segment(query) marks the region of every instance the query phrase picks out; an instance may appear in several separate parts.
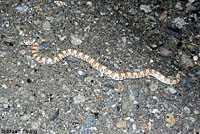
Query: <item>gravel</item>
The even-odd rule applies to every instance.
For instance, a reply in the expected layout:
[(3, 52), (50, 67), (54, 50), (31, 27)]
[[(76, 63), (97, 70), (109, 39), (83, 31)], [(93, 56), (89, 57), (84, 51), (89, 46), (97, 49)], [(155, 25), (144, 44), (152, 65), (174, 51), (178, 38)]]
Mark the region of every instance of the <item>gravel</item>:
[[(200, 2), (196, 0), (180, 1), (124, 1), (120, 0), (100, 1), (93, 0), (89, 1), (80, 0), (62, 1), (47, 1), (21, 0), (17, 1), (5, 0), (0, 0), (0, 94), (0, 127), (1, 133), (29, 133), (34, 134), (38, 133), (57, 134), (71, 133), (76, 134), (94, 134), (92, 133), (103, 134), (111, 133), (119, 134), (123, 133), (132, 134), (151, 133), (155, 134), (159, 133), (172, 134), (170, 133), (196, 134), (200, 134), (200, 94), (199, 89), (200, 77), (199, 73), (200, 67)], [(182, 71), (184, 74), (179, 84), (171, 86), (164, 84), (152, 77), (147, 77), (139, 79), (131, 79), (120, 81), (111, 80), (94, 69), (87, 63), (81, 60), (71, 56), (65, 58), (57, 64), (49, 65), (38, 64), (31, 56), (31, 51), (30, 42), (34, 39), (40, 41), (40, 53), (43, 56), (52, 56), (67, 48), (75, 48), (89, 55), (112, 70), (117, 71), (137, 71), (149, 68), (154, 69), (171, 78), (175, 77), (178, 71)], [(40, 40), (46, 41), (41, 43)]]

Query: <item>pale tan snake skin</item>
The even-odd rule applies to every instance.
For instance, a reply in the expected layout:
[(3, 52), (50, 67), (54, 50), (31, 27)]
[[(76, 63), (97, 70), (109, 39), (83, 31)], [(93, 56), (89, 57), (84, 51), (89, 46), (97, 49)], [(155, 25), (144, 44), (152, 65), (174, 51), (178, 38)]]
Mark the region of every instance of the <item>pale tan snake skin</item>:
[(43, 57), (38, 54), (39, 49), (39, 45), (37, 41), (33, 41), (32, 46), (31, 44), (32, 50), (32, 55), (35, 60), (40, 63), (47, 64), (54, 64), (58, 62), (64, 58), (65, 57), (70, 55), (80, 59), (87, 62), (88, 63), (94, 68), (112, 79), (117, 80), (131, 79), (140, 78), (147, 76), (152, 76), (164, 83), (167, 84), (171, 85), (176, 84), (180, 82), (181, 72), (178, 72), (176, 76), (176, 79), (170, 79), (165, 76), (159, 72), (152, 69), (146, 69), (141, 71), (135, 72), (115, 72), (111, 70), (107, 67), (99, 63), (91, 57), (88, 55), (83, 53), (78, 50), (74, 49), (67, 49), (60, 52), (57, 56), (53, 57)]

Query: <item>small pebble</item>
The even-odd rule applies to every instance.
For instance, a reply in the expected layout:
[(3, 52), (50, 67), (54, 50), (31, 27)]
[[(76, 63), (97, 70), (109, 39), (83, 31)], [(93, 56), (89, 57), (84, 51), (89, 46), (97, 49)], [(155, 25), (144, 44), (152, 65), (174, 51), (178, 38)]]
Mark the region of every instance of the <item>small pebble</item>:
[(111, 128), (113, 127), (113, 121), (110, 115), (108, 114), (104, 115), (106, 116), (106, 127), (110, 129)]
[(30, 83), (32, 82), (31, 79), (27, 79), (27, 82)]
[(126, 37), (122, 37), (121, 39), (124, 44), (126, 44), (127, 40), (127, 38)]
[(156, 114), (154, 113), (159, 113), (161, 112), (157, 109), (153, 109), (152, 112), (152, 113)]
[(58, 119), (59, 113), (59, 108), (55, 113), (49, 120), (52, 121), (56, 119), (57, 117)]
[(119, 128), (125, 128), (126, 126), (126, 122), (122, 120), (121, 119), (118, 123), (117, 121), (116, 127)]
[(84, 96), (79, 94), (79, 95), (74, 97), (74, 103), (77, 104), (84, 102), (85, 102), (85, 97)]
[(121, 17), (120, 17), (119, 18), (119, 22), (123, 24), (127, 21), (123, 18)]
[(4, 97), (0, 97), (0, 103), (7, 104), (8, 103), (8, 99)]
[(183, 10), (183, 7), (182, 7), (180, 2), (176, 2), (178, 3), (174, 6), (178, 9), (181, 10)]
[(4, 109), (5, 108), (8, 108), (10, 106), (7, 104), (3, 104)]
[(120, 83), (119, 85), (118, 83), (118, 89), (119, 91), (123, 91), (125, 87), (124, 86), (124, 85)]
[(190, 114), (190, 110), (186, 105), (184, 108), (185, 113)]
[(0, 57), (2, 58), (6, 57), (8, 53), (5, 51), (0, 51)]
[(156, 91), (158, 88), (158, 84), (154, 83), (149, 86), (151, 87), (149, 87), (152, 92)]
[(86, 74), (82, 71), (78, 71), (78, 74), (80, 75), (84, 75)]
[(114, 89), (114, 86), (108, 83), (104, 84), (104, 87), (111, 88), (109, 89)]
[(8, 85), (3, 84), (2, 87), (5, 89), (9, 88), (6, 86)]
[(134, 15), (138, 12), (137, 11), (135, 8), (131, 8), (128, 12), (129, 14)]
[(94, 118), (90, 117), (89, 117), (85, 119), (84, 122), (87, 126), (88, 127), (92, 127), (94, 124), (94, 120), (95, 122)]
[(112, 11), (112, 9), (109, 4), (108, 6), (107, 4), (106, 8), (108, 11)]
[(65, 84), (64, 83), (62, 87), (63, 91), (67, 91), (69, 93), (70, 92), (70, 88)]
[(195, 109), (194, 112), (194, 114), (198, 115), (200, 112), (199, 111)]
[(37, 122), (32, 122), (31, 125), (32, 129), (38, 129), (39, 125)]
[(74, 45), (80, 45), (82, 42), (82, 40), (78, 38), (79, 37), (75, 35), (71, 35), (71, 43)]
[(133, 110), (134, 109), (134, 105), (132, 101), (131, 102), (129, 97), (124, 97), (122, 103), (122, 110), (124, 111), (129, 110)]
[(190, 2), (188, 3), (192, 3), (196, 1), (194, 0), (188, 0)]
[(141, 127), (146, 133), (148, 131), (150, 127), (150, 123), (148, 122), (144, 122), (141, 126)]
[(178, 27), (180, 30), (184, 25), (188, 24), (184, 21), (185, 20), (179, 17), (175, 18), (172, 22), (173, 23), (177, 26), (175, 27)]
[(184, 78), (183, 77), (182, 82), (185, 88), (190, 88), (191, 87), (191, 83), (189, 78)]
[(151, 7), (148, 5), (141, 5), (140, 8), (140, 10), (142, 10), (146, 13), (148, 13), (152, 11)]
[(41, 44), (40, 42), (39, 49), (43, 49), (49, 47), (50, 45), (50, 43), (48, 42), (42, 42)]
[(51, 25), (49, 21), (45, 21), (43, 24), (43, 29), (49, 31), (47, 30), (51, 30)]
[(192, 67), (194, 66), (193, 62), (188, 55), (184, 54), (181, 56), (180, 63), (183, 65), (181, 66)]
[(157, 104), (157, 99), (153, 99), (153, 103), (154, 105)]
[(144, 118), (141, 114), (141, 116), (139, 116), (139, 119), (143, 119)]
[(161, 48), (160, 53), (162, 56), (168, 56), (172, 54), (172, 50), (171, 52), (170, 50), (165, 48)]
[(88, 83), (92, 81), (93, 81), (93, 77), (91, 76), (87, 76), (85, 79), (86, 82)]
[(132, 36), (134, 40), (135, 41), (139, 41), (140, 39), (140, 37), (137, 37), (137, 36), (133, 34)]
[(134, 89), (131, 93), (131, 94), (134, 98), (132, 99), (137, 98), (139, 97), (139, 92), (135, 90)]
[(59, 0), (60, 1), (54, 1), (54, 3), (58, 6), (62, 6), (66, 5), (64, 2)]
[(23, 14), (24, 13), (26, 13), (28, 9), (28, 7), (22, 4), (18, 4), (16, 8), (16, 11)]
[(41, 19), (43, 16), (43, 14), (39, 13), (35, 15), (37, 16), (37, 17)]
[(189, 2), (189, 3), (186, 4), (185, 7), (186, 5), (186, 10), (190, 11), (195, 10), (196, 10), (196, 8), (193, 4)]
[(3, 29), (7, 29), (9, 26), (9, 24), (4, 24), (6, 25), (2, 25), (1, 28)]
[(137, 127), (136, 124), (132, 124), (132, 128), (134, 132), (135, 131)]
[(86, 4), (86, 5), (91, 6), (92, 6), (92, 2), (88, 1)]
[(173, 115), (169, 113), (167, 114), (166, 114), (165, 118), (167, 123), (168, 122), (170, 125), (171, 126), (173, 126), (174, 125), (176, 121)]
[(167, 86), (167, 91), (168, 89), (169, 93), (173, 94), (177, 93), (177, 92), (174, 87), (169, 86), (168, 88)]
[(169, 92), (167, 88), (164, 88), (163, 90), (167, 95)]
[(26, 114), (20, 118), (22, 119), (20, 120), (24, 120), (24, 121), (28, 120), (31, 116), (30, 114)]
[(198, 60), (198, 56), (193, 56), (193, 60), (196, 61)]

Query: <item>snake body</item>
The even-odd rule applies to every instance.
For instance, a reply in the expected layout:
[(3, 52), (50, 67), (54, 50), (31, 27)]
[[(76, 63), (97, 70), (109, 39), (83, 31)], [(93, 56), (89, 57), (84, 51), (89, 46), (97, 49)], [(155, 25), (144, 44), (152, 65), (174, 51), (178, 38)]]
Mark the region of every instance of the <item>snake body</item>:
[(80, 59), (87, 62), (88, 63), (94, 68), (112, 79), (117, 80), (132, 79), (141, 78), (147, 76), (152, 76), (164, 83), (167, 84), (171, 85), (176, 84), (180, 82), (181, 72), (178, 72), (176, 76), (176, 79), (170, 79), (165, 76), (159, 72), (155, 70), (151, 69), (145, 69), (141, 71), (135, 72), (115, 72), (111, 70), (107, 67), (99, 63), (94, 59), (88, 55), (78, 50), (74, 49), (67, 49), (62, 51), (54, 57), (43, 57), (39, 55), (39, 45), (37, 41), (33, 41), (32, 46), (31, 44), (32, 50), (32, 55), (35, 60), (36, 61), (43, 64), (54, 64), (58, 62), (64, 58), (65, 57), (70, 55)]

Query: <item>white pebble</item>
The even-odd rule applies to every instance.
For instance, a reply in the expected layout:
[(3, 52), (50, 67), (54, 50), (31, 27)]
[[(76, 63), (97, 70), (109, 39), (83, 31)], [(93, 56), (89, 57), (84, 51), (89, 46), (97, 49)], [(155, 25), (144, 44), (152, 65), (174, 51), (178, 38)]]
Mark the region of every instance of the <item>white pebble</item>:
[(7, 104), (8, 103), (8, 99), (4, 97), (0, 97), (0, 103), (4, 103)]
[(186, 106), (185, 108), (184, 106), (184, 111), (189, 114), (190, 113), (190, 109)]
[(82, 71), (78, 71), (79, 76), (80, 75), (83, 75), (85, 73)]
[(22, 120), (26, 121), (27, 120), (32, 116), (30, 114), (26, 114), (22, 116), (21, 119)]
[(70, 92), (70, 88), (65, 84), (63, 84), (62, 89), (67, 92)]
[(6, 89), (8, 88), (7, 85), (3, 84), (2, 87)]
[(199, 111), (195, 109), (194, 112), (194, 114), (198, 115), (200, 112)]
[(71, 35), (71, 43), (74, 45), (80, 45), (82, 42), (81, 38), (80, 40), (76, 35)]
[(73, 23), (77, 26), (78, 24), (78, 22)]
[(152, 59), (148, 62), (153, 63), (154, 63), (154, 60)]
[(62, 6), (66, 5), (64, 2), (60, 1), (54, 1), (54, 3), (58, 6)]
[(126, 37), (122, 37), (122, 41), (125, 45), (127, 41)]
[(7, 104), (3, 104), (4, 109), (5, 108), (8, 108), (9, 105)]
[(77, 104), (84, 102), (85, 102), (85, 97), (82, 95), (77, 95), (79, 96), (75, 96), (74, 99), (74, 103)]
[(174, 87), (169, 87), (166, 89), (170, 92), (169, 93), (173, 94), (177, 93), (177, 92)]
[(195, 0), (189, 0), (190, 4), (191, 3), (195, 2)]
[(193, 56), (193, 60), (196, 61), (198, 60), (198, 56)]
[(140, 8), (140, 10), (142, 10), (146, 13), (148, 13), (152, 11), (151, 7), (148, 5), (141, 5)]
[(150, 90), (154, 92), (155, 91), (158, 89), (158, 84), (153, 83), (153, 84), (150, 85)]
[(136, 129), (136, 124), (133, 124), (132, 127), (133, 131), (137, 130)]
[(178, 17), (176, 18), (171, 22), (174, 23), (179, 29), (183, 28), (181, 27), (187, 24), (184, 20), (183, 18)]
[(92, 6), (92, 2), (88, 1), (86, 4), (86, 5), (91, 6)]
[(39, 125), (37, 122), (32, 122), (31, 127), (32, 125), (32, 129), (38, 129)]
[(130, 118), (130, 122), (134, 122), (134, 119)]
[(51, 25), (49, 21), (45, 21), (43, 24), (43, 29), (46, 30), (51, 30)]
[(157, 109), (153, 109), (152, 113), (156, 114), (154, 113), (159, 113), (161, 112)]

